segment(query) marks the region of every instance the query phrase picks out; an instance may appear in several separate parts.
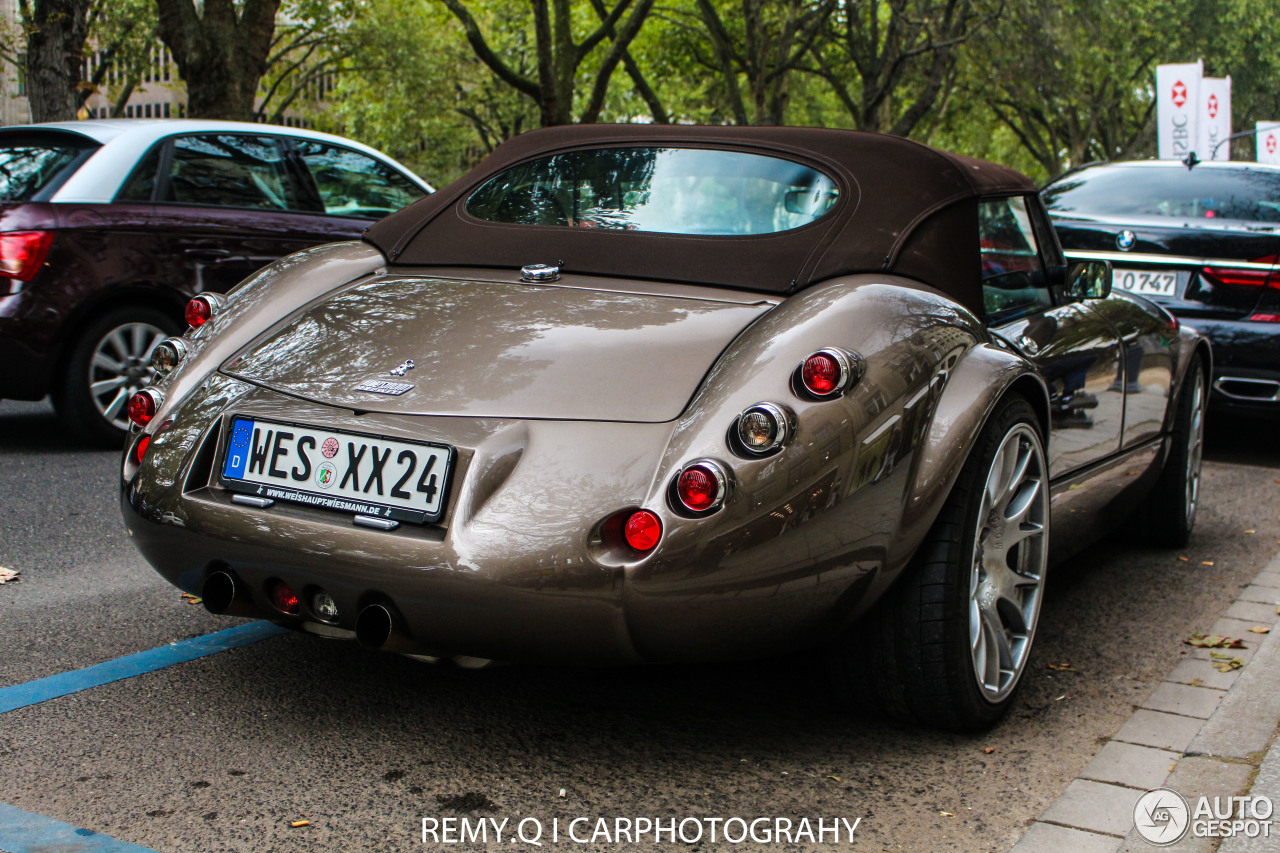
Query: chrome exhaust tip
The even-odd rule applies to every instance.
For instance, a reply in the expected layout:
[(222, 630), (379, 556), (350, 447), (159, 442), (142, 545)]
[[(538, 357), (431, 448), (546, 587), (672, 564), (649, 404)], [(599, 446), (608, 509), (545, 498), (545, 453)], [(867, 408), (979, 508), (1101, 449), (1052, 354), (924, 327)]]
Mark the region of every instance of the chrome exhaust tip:
[(355, 628), (356, 640), (360, 646), (371, 651), (412, 652), (418, 649), (404, 625), (403, 619), (390, 603), (374, 603), (361, 610), (357, 618)]
[(216, 615), (247, 616), (261, 615), (258, 609), (253, 603), (242, 582), (228, 571), (215, 571), (206, 578), (201, 590), (202, 603), (206, 610)]

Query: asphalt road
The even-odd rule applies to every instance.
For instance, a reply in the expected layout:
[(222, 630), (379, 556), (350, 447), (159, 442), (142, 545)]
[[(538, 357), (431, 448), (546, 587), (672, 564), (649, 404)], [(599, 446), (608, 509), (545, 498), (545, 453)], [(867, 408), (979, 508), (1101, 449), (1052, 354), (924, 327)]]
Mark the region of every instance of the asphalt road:
[[(569, 842), (564, 828), (572, 818), (765, 817), (860, 820), (853, 844), (745, 843), (735, 850), (1006, 851), (1188, 649), (1181, 640), (1213, 623), (1241, 586), (1280, 548), (1280, 446), (1268, 425), (1212, 425), (1202, 507), (1193, 546), (1177, 554), (1140, 548), (1115, 538), (1094, 547), (1052, 575), (1031, 668), (1015, 711), (995, 730), (977, 737), (942, 734), (848, 716), (832, 703), (817, 666), (806, 659), (745, 665), (588, 671), (514, 667), (468, 673), (303, 636), (281, 636), (0, 715), (0, 802), (160, 851), (468, 850), (470, 845), (422, 844), (422, 819), (508, 819), (501, 850), (540, 849), (508, 841), (522, 817), (543, 822), (542, 849), (625, 850), (629, 844)], [(20, 572), (20, 581), (0, 586), (0, 688), (242, 624), (187, 604), (133, 553), (116, 506), (117, 452), (86, 452), (61, 430), (47, 405), (0, 402), (0, 565)], [(560, 820), (560, 843), (549, 840), (555, 818)], [(1071, 663), (1076, 672), (1052, 671), (1049, 664)], [(704, 841), (681, 849), (727, 849)]]

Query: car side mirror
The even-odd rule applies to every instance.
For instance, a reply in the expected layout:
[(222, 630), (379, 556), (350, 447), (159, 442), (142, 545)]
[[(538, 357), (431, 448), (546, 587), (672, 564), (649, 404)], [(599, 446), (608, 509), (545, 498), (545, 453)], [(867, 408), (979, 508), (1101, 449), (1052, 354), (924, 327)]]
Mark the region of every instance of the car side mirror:
[(1065, 293), (1068, 298), (1077, 299), (1103, 299), (1110, 295), (1112, 287), (1112, 268), (1109, 261), (1085, 261), (1070, 263), (1066, 270), (1066, 284)]

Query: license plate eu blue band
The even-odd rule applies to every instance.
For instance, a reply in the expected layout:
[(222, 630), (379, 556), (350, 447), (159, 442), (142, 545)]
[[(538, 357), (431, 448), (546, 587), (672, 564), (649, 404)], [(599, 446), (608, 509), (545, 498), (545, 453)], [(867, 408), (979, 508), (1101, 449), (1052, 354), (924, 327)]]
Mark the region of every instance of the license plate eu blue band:
[(420, 442), (409, 442), (328, 429), (235, 416), (229, 425), (222, 471), (223, 485), (232, 491), (354, 514), (366, 515), (412, 523), (434, 523), (442, 518), (454, 454), (452, 447)]

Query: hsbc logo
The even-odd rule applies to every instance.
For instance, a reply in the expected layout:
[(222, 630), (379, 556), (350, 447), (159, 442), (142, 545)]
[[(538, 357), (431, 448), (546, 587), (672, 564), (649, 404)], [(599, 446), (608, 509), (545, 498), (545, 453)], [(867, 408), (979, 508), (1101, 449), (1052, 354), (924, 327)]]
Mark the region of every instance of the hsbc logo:
[(1277, 149), (1277, 141), (1274, 134), (1268, 134), (1265, 142), (1265, 146), (1268, 154), (1275, 154)]
[(1207, 113), (1210, 118), (1214, 120), (1217, 116), (1219, 111), (1219, 101), (1216, 94), (1209, 96), (1207, 103)]
[(1175, 82), (1172, 88), (1172, 101), (1175, 106), (1180, 108), (1184, 106), (1188, 99), (1188, 91), (1186, 85), (1180, 80)]

